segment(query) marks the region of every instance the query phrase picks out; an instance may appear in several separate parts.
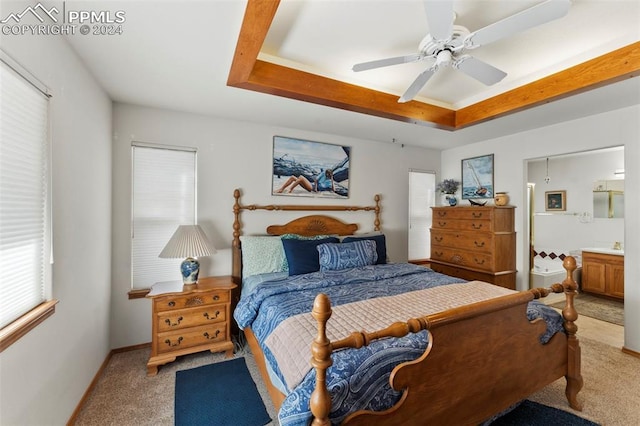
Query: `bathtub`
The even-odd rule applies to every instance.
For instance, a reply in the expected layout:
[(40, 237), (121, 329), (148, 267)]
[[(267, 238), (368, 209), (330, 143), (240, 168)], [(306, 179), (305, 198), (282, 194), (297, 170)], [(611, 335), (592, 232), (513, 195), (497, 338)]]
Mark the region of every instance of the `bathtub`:
[[(534, 264), (533, 268), (530, 272), (530, 288), (545, 287), (549, 287), (553, 284), (562, 282), (566, 277), (566, 271), (562, 265), (562, 261), (558, 258), (555, 259), (543, 258), (536, 256), (534, 259)], [(581, 265), (579, 264), (574, 274), (574, 280), (580, 285), (581, 269)]]

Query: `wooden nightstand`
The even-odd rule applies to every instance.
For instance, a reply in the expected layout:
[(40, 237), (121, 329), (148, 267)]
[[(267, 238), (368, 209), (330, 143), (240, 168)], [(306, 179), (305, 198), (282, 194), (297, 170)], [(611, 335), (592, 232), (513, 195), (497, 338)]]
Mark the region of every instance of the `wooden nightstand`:
[(147, 376), (157, 375), (159, 366), (174, 361), (177, 356), (208, 350), (214, 353), (226, 351), (226, 357), (232, 357), (234, 348), (230, 332), (231, 315), (230, 308), (232, 291), (236, 286), (230, 276), (201, 278), (194, 286), (185, 286), (179, 281), (164, 282), (153, 285), (146, 297), (152, 298), (152, 342), (151, 355), (147, 364)]

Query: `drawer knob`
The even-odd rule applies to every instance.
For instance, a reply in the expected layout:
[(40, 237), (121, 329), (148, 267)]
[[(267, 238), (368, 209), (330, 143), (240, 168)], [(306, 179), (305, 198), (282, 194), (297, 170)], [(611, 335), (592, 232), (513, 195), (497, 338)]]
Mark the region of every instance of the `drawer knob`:
[(437, 236), (433, 238), (438, 242), (442, 242), (443, 241), (443, 237)]
[(485, 260), (484, 259), (480, 260), (481, 259), (474, 258), (475, 263), (479, 265), (483, 265), (485, 262)]
[(478, 230), (482, 228), (483, 226), (484, 225), (480, 223), (480, 224), (473, 223), (472, 226), (473, 228)]
[(175, 343), (172, 343), (170, 339), (166, 339), (165, 342), (168, 346), (173, 347), (179, 346), (183, 340), (183, 338), (184, 337), (180, 336)]
[(480, 242), (474, 241), (475, 246), (481, 248), (479, 247), (484, 247), (485, 243), (484, 241), (482, 242)]
[(216, 311), (214, 315), (212, 316), (208, 315), (210, 314), (206, 312), (202, 315), (209, 320), (212, 320), (217, 319), (220, 314), (220, 311)]
[(209, 340), (217, 338), (220, 333), (220, 330), (216, 330), (216, 331), (212, 337), (208, 332), (203, 333), (203, 336)]
[(170, 301), (168, 304), (169, 307), (174, 307), (175, 305), (175, 301)]
[(175, 323), (172, 323), (170, 319), (169, 318), (165, 319), (165, 323), (169, 326), (171, 327), (178, 326), (181, 322), (184, 319), (182, 318), (184, 317), (180, 316)]
[(218, 295), (214, 295), (213, 298), (214, 301), (216, 301), (220, 300), (220, 296)]
[(472, 216), (475, 218), (479, 218), (482, 217), (483, 212), (472, 212)]
[(442, 257), (443, 255), (443, 253), (441, 252), (435, 251), (434, 254), (439, 257)]
[(447, 222), (445, 221), (438, 221), (438, 225), (441, 227), (442, 227), (446, 226)]

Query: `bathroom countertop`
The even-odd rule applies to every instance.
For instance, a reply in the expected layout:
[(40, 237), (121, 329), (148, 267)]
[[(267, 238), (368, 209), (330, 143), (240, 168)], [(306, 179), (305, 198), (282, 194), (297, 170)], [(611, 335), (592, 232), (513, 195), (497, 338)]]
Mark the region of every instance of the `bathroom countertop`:
[(597, 253), (608, 254), (624, 256), (624, 250), (618, 250), (610, 248), (581, 248), (582, 251), (592, 252)]

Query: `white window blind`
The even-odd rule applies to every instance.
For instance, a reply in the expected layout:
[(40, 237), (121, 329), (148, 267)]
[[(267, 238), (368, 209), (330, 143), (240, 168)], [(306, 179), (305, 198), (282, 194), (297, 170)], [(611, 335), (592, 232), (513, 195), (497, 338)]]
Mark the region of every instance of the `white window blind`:
[(3, 57), (0, 68), (0, 328), (14, 321), (37, 306), (50, 296), (50, 246), (48, 146), (48, 97), (6, 64)]
[(162, 259), (157, 257), (180, 224), (196, 224), (196, 149), (167, 148), (134, 144), (132, 148), (133, 169), (132, 267), (132, 289), (148, 288), (156, 282), (181, 279), (180, 264), (184, 259)]

